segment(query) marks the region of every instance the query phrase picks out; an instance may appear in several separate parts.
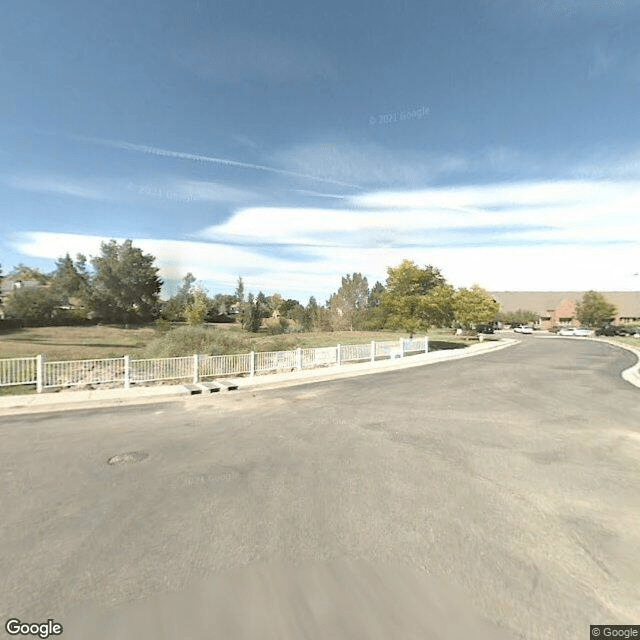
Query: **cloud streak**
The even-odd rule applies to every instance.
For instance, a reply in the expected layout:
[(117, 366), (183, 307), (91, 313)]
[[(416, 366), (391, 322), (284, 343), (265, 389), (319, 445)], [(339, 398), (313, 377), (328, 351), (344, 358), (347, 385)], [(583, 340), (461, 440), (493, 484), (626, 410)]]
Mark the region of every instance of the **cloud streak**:
[(92, 137), (74, 136), (74, 139), (87, 143), (123, 150), (176, 159), (247, 169), (269, 172), (285, 176), (308, 180), (333, 184), (350, 188), (359, 189), (358, 185), (348, 183), (324, 177), (257, 164), (243, 162), (225, 158), (221, 158), (166, 149), (154, 146), (131, 143), (126, 141), (112, 140)]

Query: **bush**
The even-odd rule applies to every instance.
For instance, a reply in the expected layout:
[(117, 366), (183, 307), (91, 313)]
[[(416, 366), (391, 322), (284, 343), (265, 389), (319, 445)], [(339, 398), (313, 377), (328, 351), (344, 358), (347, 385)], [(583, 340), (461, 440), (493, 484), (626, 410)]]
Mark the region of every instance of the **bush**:
[(247, 353), (251, 350), (249, 337), (239, 333), (211, 328), (191, 326), (181, 326), (165, 333), (152, 340), (144, 351), (144, 357), (151, 358), (177, 357), (195, 354), (212, 355), (218, 355), (232, 353)]

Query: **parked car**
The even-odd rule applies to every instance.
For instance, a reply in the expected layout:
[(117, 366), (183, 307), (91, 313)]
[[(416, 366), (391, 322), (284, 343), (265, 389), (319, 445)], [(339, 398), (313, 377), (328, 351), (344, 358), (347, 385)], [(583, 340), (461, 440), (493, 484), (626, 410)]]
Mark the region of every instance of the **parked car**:
[(573, 327), (561, 327), (558, 332), (558, 335), (563, 336), (574, 336), (575, 334), (576, 329)]
[(579, 336), (588, 337), (594, 335), (594, 331), (591, 329), (584, 327), (581, 327), (574, 329), (574, 334), (572, 335)]
[(635, 331), (622, 327), (609, 324), (602, 327), (596, 331), (596, 335), (601, 336), (627, 336), (632, 335)]
[(481, 324), (476, 326), (476, 330), (478, 333), (487, 334), (494, 334), (494, 328), (492, 325), (486, 324)]
[(519, 326), (514, 328), (514, 332), (525, 334), (531, 334), (533, 333), (533, 329), (531, 327), (525, 326)]

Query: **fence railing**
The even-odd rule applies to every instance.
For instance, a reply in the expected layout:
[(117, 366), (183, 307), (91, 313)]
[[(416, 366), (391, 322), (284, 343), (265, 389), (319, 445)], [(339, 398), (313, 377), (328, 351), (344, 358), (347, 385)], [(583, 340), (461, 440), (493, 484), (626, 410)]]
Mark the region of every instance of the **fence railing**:
[(62, 361), (47, 361), (43, 355), (32, 357), (0, 360), (0, 386), (35, 385), (38, 392), (57, 387), (68, 387), (104, 384), (120, 384), (127, 388), (131, 385), (172, 380), (188, 380), (195, 383), (203, 379), (235, 375), (254, 375), (307, 369), (325, 366), (337, 366), (343, 363), (400, 357), (410, 353), (429, 352), (428, 337), (407, 339), (352, 345), (337, 345), (333, 347), (308, 348), (289, 351), (263, 352), (253, 352), (246, 354), (218, 355), (196, 355), (170, 358), (142, 359), (135, 360), (127, 356), (120, 358)]

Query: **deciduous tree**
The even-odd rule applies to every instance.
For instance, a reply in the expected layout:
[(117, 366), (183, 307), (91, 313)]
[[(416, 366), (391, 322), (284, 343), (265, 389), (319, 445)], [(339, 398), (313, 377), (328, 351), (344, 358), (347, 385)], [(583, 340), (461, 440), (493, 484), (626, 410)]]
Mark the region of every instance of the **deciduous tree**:
[(350, 275), (343, 276), (341, 285), (338, 291), (330, 297), (328, 304), (331, 313), (332, 323), (335, 330), (346, 329), (353, 331), (362, 319), (369, 297), (369, 288), (367, 278), (360, 273), (354, 273)]
[(612, 321), (615, 317), (617, 312), (616, 306), (608, 301), (601, 293), (592, 290), (585, 293), (582, 299), (576, 306), (577, 317), (580, 323), (586, 326), (597, 327)]
[(470, 289), (462, 288), (455, 295), (453, 299), (453, 310), (455, 321), (463, 327), (470, 328), (478, 324), (490, 322), (494, 319), (499, 310), (499, 304), (482, 288), (478, 285), (473, 285)]
[(437, 268), (429, 265), (423, 268), (418, 267), (413, 261), (405, 260), (396, 267), (389, 267), (385, 290), (380, 293), (380, 306), (387, 315), (387, 325), (392, 328), (400, 327), (411, 334), (421, 330), (426, 330), (433, 326), (443, 326), (450, 323), (452, 316), (452, 299), (454, 291)]

